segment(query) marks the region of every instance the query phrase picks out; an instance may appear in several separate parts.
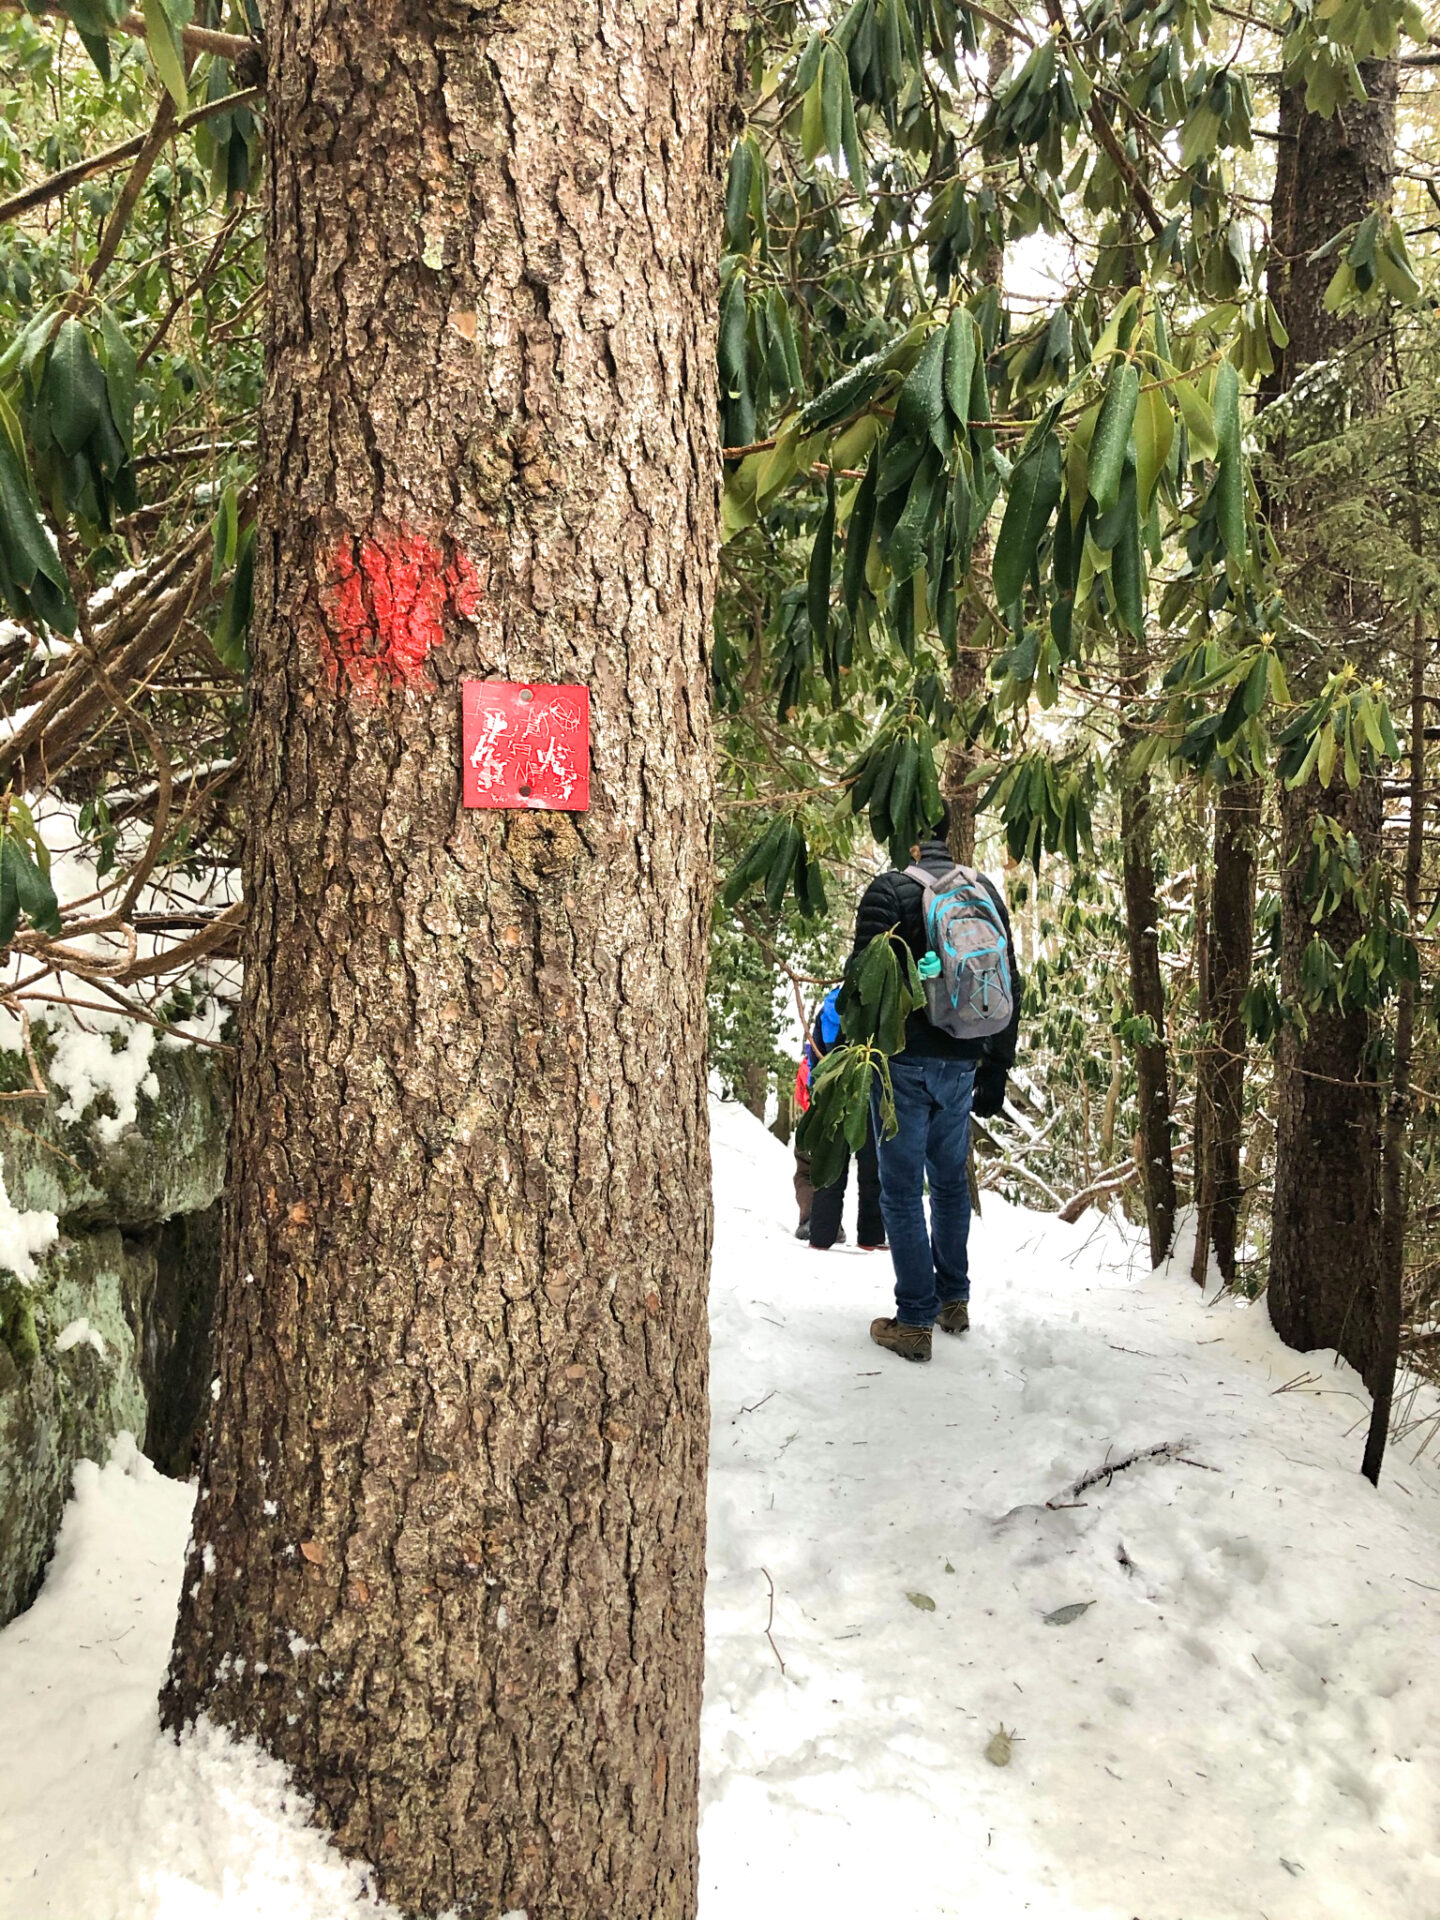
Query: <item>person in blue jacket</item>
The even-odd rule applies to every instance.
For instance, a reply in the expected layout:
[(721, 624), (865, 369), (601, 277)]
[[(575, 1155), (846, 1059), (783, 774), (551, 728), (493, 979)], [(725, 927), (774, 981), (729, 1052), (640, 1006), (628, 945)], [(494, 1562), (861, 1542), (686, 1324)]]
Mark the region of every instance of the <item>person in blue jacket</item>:
[[(880, 1204), (880, 1187), (876, 1148), (872, 1127), (856, 1158), (858, 1194), (857, 1243), (863, 1251), (885, 1250), (886, 1240)], [(851, 1157), (847, 1151), (841, 1173), (830, 1186), (813, 1190), (807, 1219), (803, 1219), (796, 1235), (810, 1242), (813, 1251), (826, 1251), (843, 1239), (842, 1217)], [(839, 986), (827, 992), (808, 1036), (798, 1080), (804, 1091), (803, 1106), (808, 1107), (809, 1079), (819, 1061), (840, 1039)], [(797, 1147), (797, 1197), (800, 1193), (800, 1155)], [(808, 1186), (808, 1159), (804, 1172)]]

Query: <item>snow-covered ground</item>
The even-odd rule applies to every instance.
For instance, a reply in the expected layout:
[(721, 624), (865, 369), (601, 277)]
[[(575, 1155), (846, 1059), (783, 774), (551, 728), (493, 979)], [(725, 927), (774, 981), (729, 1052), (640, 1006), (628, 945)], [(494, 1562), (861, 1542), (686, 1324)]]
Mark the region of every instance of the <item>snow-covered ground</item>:
[[(1186, 1279), (1142, 1272), (1131, 1239), (1103, 1221), (1070, 1228), (988, 1198), (973, 1241), (974, 1332), (912, 1367), (869, 1345), (866, 1323), (889, 1302), (885, 1257), (813, 1252), (793, 1240), (788, 1155), (741, 1109), (717, 1106), (710, 1590), (702, 1829), (703, 1920), (932, 1920), (961, 1913), (979, 1920), (1440, 1920), (1440, 1486), (1432, 1464), (1395, 1451), (1378, 1495), (1357, 1474), (1364, 1403), (1352, 1375), (1278, 1346), (1260, 1309), (1204, 1302)], [(83, 1466), (45, 1590), (0, 1639), (0, 1915), (17, 1920), (339, 1920), (373, 1911), (362, 1882), (303, 1821), (277, 1767), (214, 1736), (177, 1750), (154, 1733), (153, 1702), (167, 1649), (190, 1497), (122, 1444), (106, 1468)], [(1156, 1447), (1165, 1452), (1071, 1491), (1104, 1465)]]
[[(786, 1244), (789, 1157), (740, 1110), (720, 1109), (714, 1130), (719, 1236), (714, 1302), (709, 1643), (702, 1860), (705, 1920), (792, 1914), (918, 1920), (947, 1915), (1125, 1920), (1436, 1920), (1440, 1913), (1440, 1493), (1433, 1467), (1393, 1454), (1378, 1494), (1357, 1474), (1367, 1403), (1353, 1374), (1281, 1347), (1261, 1306), (1204, 1305), (1181, 1248), (1174, 1277), (1147, 1274), (1131, 1237), (1094, 1216), (1074, 1228), (987, 1197), (972, 1240), (973, 1332), (958, 1341), (937, 1334), (930, 1366), (907, 1365), (867, 1343), (868, 1318), (888, 1309), (888, 1259)], [(1176, 1453), (1071, 1492), (1095, 1468), (1162, 1444)], [(1008, 1766), (985, 1757), (1001, 1726), (1012, 1734)]]

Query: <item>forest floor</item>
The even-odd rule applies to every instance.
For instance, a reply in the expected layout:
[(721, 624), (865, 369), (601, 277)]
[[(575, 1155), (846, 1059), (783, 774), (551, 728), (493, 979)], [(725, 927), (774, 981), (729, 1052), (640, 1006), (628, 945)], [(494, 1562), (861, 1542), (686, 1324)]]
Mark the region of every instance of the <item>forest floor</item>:
[[(1260, 1306), (1201, 1297), (1181, 1248), (1170, 1272), (1146, 1273), (1132, 1234), (1093, 1215), (1073, 1229), (987, 1197), (972, 1243), (974, 1331), (958, 1340), (937, 1336), (930, 1366), (907, 1365), (869, 1345), (866, 1324), (889, 1305), (889, 1260), (794, 1242), (788, 1154), (743, 1110), (716, 1105), (710, 1578), (702, 1826), (702, 1920), (1019, 1920), (1440, 1920), (1440, 1443), (1417, 1460), (1421, 1429), (1393, 1450), (1378, 1494), (1358, 1476), (1365, 1398), (1348, 1371), (1280, 1347)], [(328, 1850), (272, 1763), (211, 1733), (177, 1749), (156, 1734), (153, 1703), (168, 1648), (191, 1497), (122, 1442), (107, 1467), (83, 1466), (45, 1589), (0, 1638), (0, 1908), (7, 1920), (333, 1920), (375, 1912), (359, 1874)]]

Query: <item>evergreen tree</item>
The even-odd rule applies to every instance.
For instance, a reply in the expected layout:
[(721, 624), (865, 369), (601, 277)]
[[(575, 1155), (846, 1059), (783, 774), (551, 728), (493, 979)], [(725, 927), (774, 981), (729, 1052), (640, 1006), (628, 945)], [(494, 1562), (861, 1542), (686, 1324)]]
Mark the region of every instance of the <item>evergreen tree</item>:
[[(250, 725), (244, 998), (219, 1351), (221, 1370), (163, 1715), (177, 1729), (203, 1712), (281, 1756), (346, 1850), (374, 1863), (381, 1889), (405, 1912), (693, 1913), (706, 1439), (704, 1297), (709, 1221), (703, 1052), (709, 774), (703, 657), (713, 570), (715, 407), (705, 370), (718, 203), (711, 156), (722, 23), (690, 7), (614, 11), (587, 26), (543, 9), (497, 33), (477, 17), (369, 16), (362, 46), (322, 8), (291, 0), (267, 20), (268, 328)], [(589, 813), (462, 813), (458, 745), (461, 677), (493, 674), (591, 687), (597, 758)]]

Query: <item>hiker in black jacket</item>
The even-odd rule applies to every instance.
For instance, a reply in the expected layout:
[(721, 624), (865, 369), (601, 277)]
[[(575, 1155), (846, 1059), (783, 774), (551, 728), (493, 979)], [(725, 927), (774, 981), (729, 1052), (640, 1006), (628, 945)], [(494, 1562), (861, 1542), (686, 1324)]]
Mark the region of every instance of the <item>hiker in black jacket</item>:
[[(1005, 1028), (982, 1039), (957, 1037), (933, 1023), (925, 1007), (912, 1012), (907, 1019), (904, 1050), (889, 1061), (899, 1130), (887, 1141), (878, 1120), (878, 1093), (873, 1121), (878, 1150), (882, 1210), (895, 1273), (896, 1317), (874, 1320), (870, 1335), (876, 1343), (911, 1361), (930, 1359), (932, 1325), (957, 1335), (969, 1329), (968, 1237), (971, 1212), (968, 1165), (971, 1112), (984, 1117), (999, 1113), (1016, 1051), (1021, 987), (1008, 914), (1001, 893), (984, 874), (978, 876), (1003, 928), (1013, 1009)], [(859, 954), (875, 936), (897, 929), (924, 972), (935, 971), (920, 881), (892, 870), (876, 878), (867, 889), (857, 911), (855, 954)], [(946, 841), (949, 810), (934, 835), (912, 850), (912, 863), (937, 880), (956, 867)], [(931, 1219), (927, 1227), (924, 1195), (928, 1183)]]

